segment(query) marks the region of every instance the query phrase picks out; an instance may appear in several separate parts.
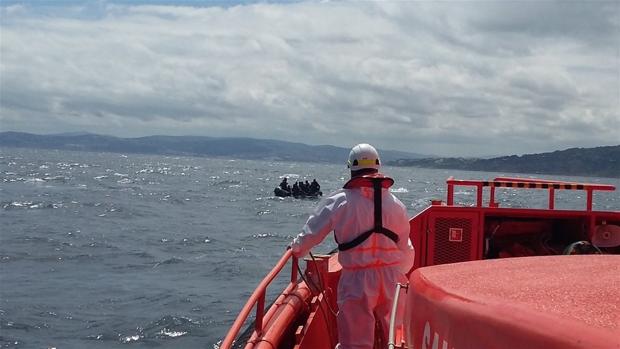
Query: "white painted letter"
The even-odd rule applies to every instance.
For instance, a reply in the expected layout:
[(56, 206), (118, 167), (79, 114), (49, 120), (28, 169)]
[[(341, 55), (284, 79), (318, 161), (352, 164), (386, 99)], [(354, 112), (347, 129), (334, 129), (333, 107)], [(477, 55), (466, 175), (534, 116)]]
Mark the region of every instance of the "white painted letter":
[(424, 349), (428, 349), (428, 345), (430, 344), (430, 325), (428, 321), (427, 321), (425, 325), (424, 330), (422, 344), (421, 348)]

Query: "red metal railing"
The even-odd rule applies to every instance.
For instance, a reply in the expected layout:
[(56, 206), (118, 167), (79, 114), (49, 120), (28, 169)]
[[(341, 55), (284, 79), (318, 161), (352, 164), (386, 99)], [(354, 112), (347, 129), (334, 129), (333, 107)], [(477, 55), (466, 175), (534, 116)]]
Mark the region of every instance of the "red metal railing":
[(265, 313), (265, 297), (267, 288), (284, 267), (287, 263), (289, 259), (292, 259), (291, 268), (291, 283), (297, 282), (297, 271), (298, 259), (292, 255), (292, 252), (289, 248), (283, 255), (274, 267), (259, 284), (242, 309), (220, 346), (220, 349), (230, 349), (234, 341), (253, 308), (256, 305), (255, 331), (259, 333), (263, 331), (263, 320)]
[(614, 191), (616, 188), (612, 185), (583, 183), (547, 180), (539, 179), (528, 179), (508, 177), (496, 177), (493, 181), (471, 180), (458, 180), (451, 177), (446, 181), (448, 186), (447, 191), (447, 205), (454, 205), (454, 186), (473, 186), (477, 188), (476, 197), (476, 207), (482, 207), (483, 187), (490, 187), (489, 207), (497, 207), (495, 200), (495, 188), (500, 187), (518, 189), (546, 189), (549, 193), (549, 198), (548, 205), (549, 209), (554, 209), (555, 203), (555, 190), (583, 190), (587, 192), (587, 202), (586, 207), (588, 212), (592, 210), (593, 194), (594, 191)]

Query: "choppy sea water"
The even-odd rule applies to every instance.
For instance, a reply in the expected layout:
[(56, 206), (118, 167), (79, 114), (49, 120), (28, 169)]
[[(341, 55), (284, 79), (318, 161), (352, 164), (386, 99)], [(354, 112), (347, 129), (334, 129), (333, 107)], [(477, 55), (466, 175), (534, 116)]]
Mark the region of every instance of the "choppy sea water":
[[(285, 246), (300, 229), (317, 201), (273, 197), (273, 189), (282, 178), (318, 180), (324, 193), (340, 188), (347, 178), (347, 169), (341, 165), (220, 159), (2, 148), (0, 152), (0, 347), (10, 348), (216, 348), (254, 287), (282, 254)], [(486, 179), (509, 174), (386, 167), (385, 171), (396, 180), (393, 192), (407, 205), (410, 217), (423, 210), (431, 199), (445, 199), (445, 178)], [(502, 206), (523, 207), (546, 207), (546, 191), (498, 190), (498, 200)], [(584, 192), (558, 191), (555, 205), (560, 209), (582, 209), (585, 205)], [(620, 195), (616, 192), (595, 194), (595, 210), (620, 210)], [(620, 185), (620, 179), (536, 175), (540, 177)], [(458, 202), (471, 206), (475, 199), (473, 190), (459, 188), (456, 192)], [(284, 276), (268, 291), (272, 295), (278, 292), (287, 280)], [(336, 245), (328, 238), (316, 251), (325, 252)]]

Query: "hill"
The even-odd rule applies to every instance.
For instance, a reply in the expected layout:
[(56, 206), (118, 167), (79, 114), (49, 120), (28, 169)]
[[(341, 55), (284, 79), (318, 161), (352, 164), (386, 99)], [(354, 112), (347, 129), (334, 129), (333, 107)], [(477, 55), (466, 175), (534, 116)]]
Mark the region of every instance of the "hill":
[[(224, 138), (193, 136), (153, 136), (134, 138), (123, 138), (85, 133), (67, 133), (52, 135), (40, 135), (17, 132), (1, 132), (0, 137), (0, 147), (13, 147), (86, 151), (172, 155), (205, 156), (245, 159), (264, 159), (268, 160), (343, 163), (348, 156), (350, 149), (327, 145), (314, 146), (298, 143), (273, 140), (265, 140), (249, 138)], [(418, 158), (423, 156), (418, 154), (396, 151), (380, 150), (384, 161), (395, 160), (401, 158)]]
[(507, 172), (589, 176), (612, 177), (620, 178), (620, 145), (615, 146), (606, 146), (591, 148), (574, 148), (546, 153), (505, 156), (488, 159), (466, 158), (434, 158), (412, 159), (401, 159), (389, 162), (389, 164), (399, 166), (410, 166), (432, 168), (469, 170), (480, 171)]

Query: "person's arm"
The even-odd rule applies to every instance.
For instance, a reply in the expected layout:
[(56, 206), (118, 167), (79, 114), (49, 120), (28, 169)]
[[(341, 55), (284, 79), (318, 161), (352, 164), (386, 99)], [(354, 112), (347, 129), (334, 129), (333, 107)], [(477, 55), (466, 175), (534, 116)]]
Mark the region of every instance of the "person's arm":
[(302, 257), (306, 255), (310, 249), (321, 242), (333, 229), (333, 221), (338, 205), (338, 199), (332, 196), (323, 200), (308, 219), (301, 232), (293, 241), (291, 245), (293, 253), (296, 257)]

